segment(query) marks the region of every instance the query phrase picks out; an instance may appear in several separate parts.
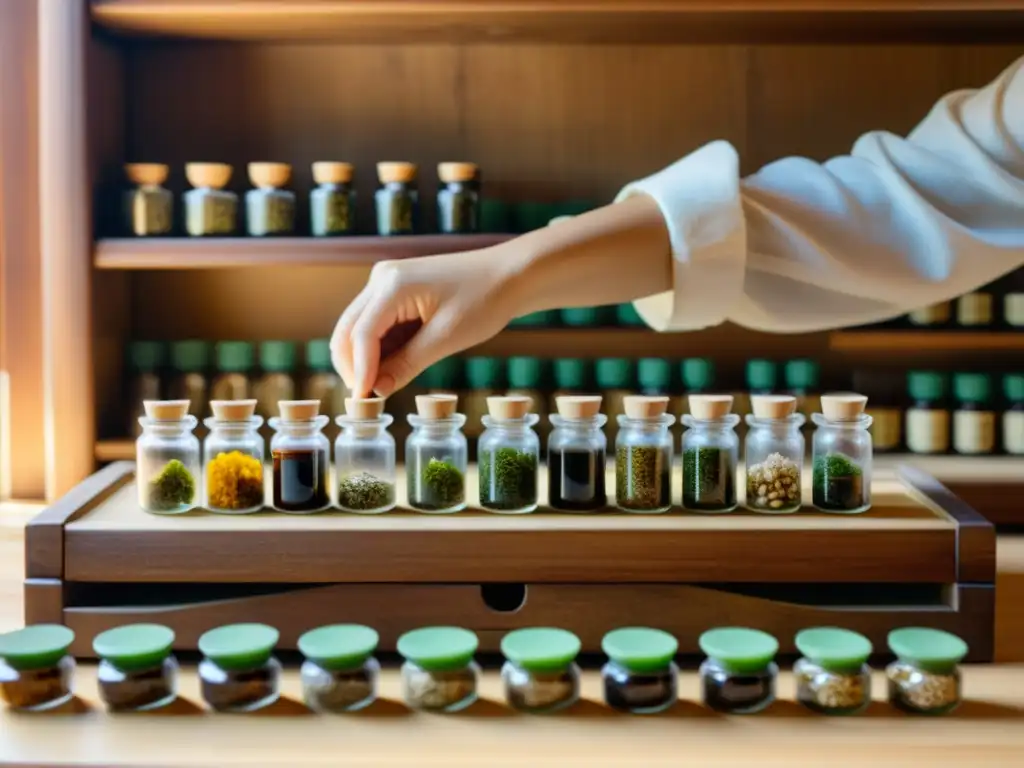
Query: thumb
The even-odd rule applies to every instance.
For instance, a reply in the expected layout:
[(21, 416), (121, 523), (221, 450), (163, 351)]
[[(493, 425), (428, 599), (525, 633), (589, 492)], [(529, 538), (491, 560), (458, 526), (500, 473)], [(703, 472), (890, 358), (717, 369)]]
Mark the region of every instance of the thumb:
[(441, 331), (441, 325), (435, 321), (424, 324), (404, 347), (381, 362), (373, 389), (379, 397), (388, 397), (396, 391), (410, 384), (412, 380), (428, 367), (447, 355), (451, 344), (450, 335)]

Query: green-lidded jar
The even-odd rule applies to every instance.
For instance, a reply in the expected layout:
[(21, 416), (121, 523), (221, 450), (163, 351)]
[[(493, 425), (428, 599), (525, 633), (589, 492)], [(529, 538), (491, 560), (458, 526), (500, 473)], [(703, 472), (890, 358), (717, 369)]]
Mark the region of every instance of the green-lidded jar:
[(437, 172), (441, 186), (438, 191), (437, 198), (439, 232), (446, 234), (476, 233), (480, 231), (480, 180), (479, 169), (476, 164), (467, 162), (443, 162), (438, 164)]
[(560, 216), (575, 217), (593, 210), (598, 207), (593, 201), (579, 199), (575, 199), (556, 204), (554, 207), (555, 215)]
[(613, 308), (602, 306), (596, 307), (566, 308), (560, 310), (560, 316), (562, 324), (568, 327), (600, 327), (609, 323)]
[[(709, 358), (687, 358), (680, 361), (679, 366), (679, 374), (683, 387), (684, 394), (677, 399), (676, 414), (680, 419), (689, 413), (688, 395), (695, 394), (706, 394), (712, 391), (715, 383), (715, 368), (713, 360)], [(734, 409), (736, 404), (734, 399)]]
[(484, 198), (479, 201), (481, 230), (486, 233), (505, 234), (513, 232), (512, 213), (511, 207), (504, 201), (491, 198)]
[(478, 638), (474, 632), (460, 627), (436, 626), (413, 630), (400, 636), (397, 643), (397, 650), (404, 660), (401, 670), (403, 698), (410, 708), (454, 713), (469, 706), (477, 699), (477, 681), (480, 669), (473, 659), (478, 647)]
[(126, 432), (136, 437), (141, 434), (141, 427), (138, 420), (143, 414), (143, 402), (147, 400), (160, 400), (162, 393), (160, 372), (166, 363), (166, 345), (157, 341), (134, 341), (129, 343), (127, 350), (129, 405)]
[(552, 361), (552, 376), (557, 395), (567, 395), (585, 392), (590, 378), (590, 361), (578, 358), (560, 358)]
[(626, 358), (600, 358), (594, 362), (594, 375), (596, 385), (603, 397), (604, 413), (608, 419), (606, 430), (609, 442), (613, 447), (619, 428), (618, 419), (624, 412), (623, 399), (633, 393), (636, 383), (634, 362)]
[(553, 204), (541, 202), (522, 202), (515, 205), (514, 210), (514, 221), (517, 232), (523, 233), (541, 229), (547, 226), (552, 219), (559, 215), (556, 208)]
[(996, 416), (992, 403), (992, 387), (991, 376), (983, 373), (957, 373), (952, 380), (956, 404), (953, 414), (953, 448), (957, 453), (969, 455), (982, 455), (994, 453), (996, 446), (995, 434)]
[(163, 236), (171, 234), (173, 227), (173, 194), (162, 186), (168, 177), (169, 170), (167, 165), (154, 163), (134, 163), (124, 165), (126, 175), (134, 187), (125, 194), (125, 232), (129, 235), (142, 237), (151, 236)]
[(449, 356), (438, 361), (428, 368), (428, 387), (431, 392), (438, 393), (452, 393), (459, 389), (463, 379), (464, 367), (463, 359), (455, 356)]
[(632, 302), (627, 302), (616, 306), (615, 310), (616, 318), (618, 325), (624, 327), (646, 327), (646, 323), (640, 315)]
[(524, 356), (508, 357), (506, 371), (508, 390), (506, 394), (530, 397), (533, 404), (533, 412), (537, 415), (539, 422), (537, 431), (544, 440), (549, 432), (547, 398), (544, 394), (548, 384), (548, 362), (536, 357)]
[(64, 625), (38, 624), (0, 635), (0, 699), (10, 708), (23, 711), (42, 711), (57, 708), (71, 700), (73, 693), (73, 678), (76, 665), (68, 651), (75, 638), (75, 633)]
[(761, 630), (739, 627), (726, 627), (706, 631), (699, 637), (699, 646), (707, 658), (700, 667), (703, 702), (711, 709), (730, 714), (750, 714), (762, 711), (774, 701), (778, 668), (774, 660), (779, 647), (776, 638)]
[(559, 310), (544, 310), (535, 312), (510, 320), (508, 327), (513, 328), (542, 328), (557, 327), (559, 318)]
[(298, 648), (305, 658), (300, 671), (304, 702), (312, 711), (328, 713), (344, 713), (363, 709), (375, 700), (381, 664), (374, 657), (379, 641), (379, 634), (370, 627), (353, 624), (339, 624), (321, 627), (308, 631), (299, 637)]
[(845, 715), (861, 713), (871, 704), (871, 670), (867, 662), (873, 650), (871, 642), (858, 632), (836, 627), (819, 627), (802, 630), (795, 636), (795, 644), (802, 656), (795, 664), (793, 669), (797, 687), (797, 701), (811, 710), (830, 715)]
[(417, 165), (407, 162), (378, 162), (377, 171), (380, 186), (375, 193), (377, 228), (378, 234), (384, 236), (407, 235), (415, 233), (418, 227), (418, 192), (416, 188)]
[(235, 193), (225, 189), (232, 176), (232, 166), (221, 163), (187, 163), (185, 168), (186, 178), (194, 188), (184, 193), (185, 209), (185, 229), (189, 236), (230, 236), (236, 233), (238, 214), (238, 197)]
[(259, 344), (259, 362), (262, 373), (253, 385), (253, 396), (257, 401), (257, 414), (265, 419), (279, 416), (278, 402), (296, 400), (296, 385), (294, 373), (297, 359), (297, 346), (295, 342), (282, 340), (266, 340)]
[(893, 630), (888, 636), (888, 647), (898, 659), (886, 668), (889, 701), (893, 706), (912, 713), (938, 715), (952, 711), (962, 702), (961, 674), (958, 666), (968, 652), (968, 646), (962, 639), (948, 632), (931, 628), (910, 627)]
[(268, 625), (256, 623), (243, 623), (222, 626), (208, 631), (199, 637), (198, 647), (204, 658), (198, 668), (202, 697), (212, 709), (222, 712), (252, 712), (269, 706), (278, 699), (281, 666), (273, 654), (279, 638), (278, 630)]
[(285, 188), (290, 181), (292, 169), (290, 164), (276, 162), (253, 162), (248, 164), (248, 175), (253, 188), (245, 194), (247, 230), (250, 236), (280, 236), (293, 234), (295, 228), (296, 208), (295, 193)]
[(354, 172), (352, 164), (345, 162), (320, 161), (312, 163), (312, 175), (317, 186), (310, 192), (310, 218), (312, 235), (318, 237), (351, 235), (355, 228), (355, 213), (356, 195), (352, 183)]
[(1024, 455), (1024, 374), (1014, 373), (1005, 375), (1002, 381), (1004, 397), (1006, 398), (1007, 408), (1003, 415), (1002, 431), (1003, 441), (1003, 450), (1009, 455)]
[(207, 408), (209, 383), (207, 375), (210, 367), (211, 353), (211, 346), (207, 341), (191, 339), (172, 342), (170, 346), (170, 358), (173, 375), (169, 388), (169, 398), (176, 400), (189, 400), (190, 404), (189, 412), (198, 419), (204, 416)]
[(567, 708), (579, 700), (580, 670), (575, 661), (581, 649), (581, 642), (574, 633), (560, 628), (537, 627), (515, 630), (505, 635), (501, 642), (501, 650), (506, 660), (501, 671), (506, 700), (513, 709), (533, 713), (549, 713)]
[(468, 438), (473, 439), (478, 438), (483, 430), (482, 418), (488, 413), (487, 398), (499, 394), (504, 376), (505, 362), (499, 357), (471, 357), (465, 360), (464, 374), (467, 390), (462, 398), (466, 424), (464, 431)]
[(306, 374), (302, 388), (302, 399), (321, 401), (321, 412), (333, 418), (345, 413), (344, 400), (350, 393), (335, 370), (332, 361), (329, 339), (316, 339), (308, 342), (305, 348), (305, 362)]
[(771, 394), (777, 388), (777, 366), (774, 361), (763, 359), (751, 359), (746, 362), (746, 376), (747, 388), (750, 394)]
[(668, 360), (661, 358), (643, 358), (637, 361), (637, 380), (641, 392), (646, 395), (668, 395), (670, 390), (672, 374), (671, 365)]
[(93, 649), (100, 661), (97, 671), (97, 678), (100, 697), (111, 711), (148, 711), (168, 705), (176, 699), (178, 665), (172, 651), (176, 633), (166, 626), (145, 623), (120, 626), (101, 633), (93, 639)]
[(610, 658), (601, 671), (605, 702), (613, 709), (636, 714), (646, 714), (660, 712), (672, 707), (677, 699), (677, 687), (678, 669), (674, 661), (678, 648), (678, 639), (663, 630), (644, 627), (625, 627), (608, 632), (602, 639), (602, 651)]
[(905, 427), (907, 448), (910, 452), (920, 454), (941, 454), (949, 451), (950, 441), (950, 412), (946, 403), (947, 379), (942, 373), (928, 371), (910, 371), (907, 377), (907, 388), (911, 404), (906, 413)]
[(796, 412), (804, 416), (806, 425), (810, 424), (811, 415), (816, 411), (820, 389), (820, 366), (816, 361), (808, 359), (794, 359), (786, 362), (784, 366), (784, 382), (787, 393), (796, 397)]
[(249, 398), (251, 389), (249, 376), (254, 366), (255, 351), (253, 343), (246, 341), (219, 341), (215, 346), (215, 361), (216, 373), (210, 388), (210, 400), (243, 400)]

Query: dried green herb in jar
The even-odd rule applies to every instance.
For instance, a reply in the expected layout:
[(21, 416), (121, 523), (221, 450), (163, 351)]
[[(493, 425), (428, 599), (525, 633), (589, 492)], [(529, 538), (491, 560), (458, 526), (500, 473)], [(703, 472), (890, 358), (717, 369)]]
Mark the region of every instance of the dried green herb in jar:
[(341, 508), (360, 511), (381, 509), (391, 504), (394, 497), (394, 486), (368, 472), (361, 472), (347, 476), (342, 479), (339, 485), (338, 503)]
[(480, 500), (482, 505), (489, 508), (503, 510), (516, 510), (536, 504), (537, 488), (537, 458), (532, 452), (519, 450), (511, 447), (505, 447), (492, 451), (481, 452), (478, 459)]
[(313, 163), (312, 170), (314, 179), (318, 186), (310, 193), (311, 231), (314, 236), (329, 236), (351, 234), (354, 228), (354, 212), (355, 194), (351, 184), (354, 171), (352, 164), (341, 162), (318, 161)]
[[(463, 502), (465, 494), (465, 479), (462, 471), (452, 463), (432, 458), (422, 470), (418, 484), (413, 463), (408, 464), (410, 504), (415, 507), (428, 510), (435, 509), (444, 510), (455, 506)], [(421, 487), (421, 492), (417, 494), (414, 489)]]
[(223, 189), (230, 180), (232, 172), (231, 166), (219, 163), (187, 163), (186, 168), (186, 176), (194, 188), (184, 194), (186, 230), (190, 236), (221, 236), (233, 234), (236, 228), (238, 199), (234, 193)]
[(192, 504), (196, 490), (196, 485), (194, 477), (180, 460), (174, 459), (167, 463), (159, 473), (148, 483), (149, 508), (156, 511), (177, 509), (183, 505)]
[(839, 453), (829, 453), (816, 458), (813, 465), (812, 478), (813, 504), (820, 509), (842, 511), (861, 509), (864, 505), (863, 469), (846, 455)]
[(290, 182), (291, 166), (285, 163), (259, 163), (249, 163), (248, 171), (251, 182), (255, 188), (246, 193), (247, 228), (250, 235), (257, 236), (290, 234), (294, 228), (296, 202), (294, 193), (282, 188)]
[(690, 509), (705, 510), (731, 509), (736, 503), (735, 479), (729, 453), (717, 447), (704, 446), (686, 449), (683, 453), (683, 506)]
[(670, 504), (671, 492), (670, 468), (665, 451), (658, 447), (650, 446), (619, 446), (616, 451), (616, 491), (617, 503), (622, 509), (649, 510), (660, 509)]
[(125, 165), (126, 175), (136, 186), (125, 194), (125, 221), (127, 233), (136, 236), (166, 235), (171, 232), (173, 215), (173, 194), (162, 186), (168, 175), (168, 166), (154, 163), (140, 163)]

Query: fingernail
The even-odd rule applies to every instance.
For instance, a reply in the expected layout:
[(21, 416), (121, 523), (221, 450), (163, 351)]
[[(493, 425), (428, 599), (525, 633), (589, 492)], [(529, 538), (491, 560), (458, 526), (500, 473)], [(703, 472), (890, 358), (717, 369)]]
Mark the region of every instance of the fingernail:
[(375, 393), (381, 397), (387, 397), (394, 391), (396, 383), (392, 375), (386, 374), (380, 376), (374, 388)]

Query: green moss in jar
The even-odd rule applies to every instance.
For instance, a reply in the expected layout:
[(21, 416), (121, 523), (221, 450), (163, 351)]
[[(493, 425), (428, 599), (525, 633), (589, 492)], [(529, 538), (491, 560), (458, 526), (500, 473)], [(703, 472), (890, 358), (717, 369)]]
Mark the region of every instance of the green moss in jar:
[[(416, 473), (417, 469), (415, 462), (408, 463), (408, 484), (410, 491), (410, 503), (417, 508), (429, 510), (436, 509), (448, 509), (463, 502), (465, 494), (465, 478), (463, 472), (452, 463), (434, 458), (431, 458), (426, 465), (420, 468), (420, 476), (417, 483)], [(422, 487), (422, 493), (417, 497), (413, 497), (416, 487)]]
[(820, 509), (842, 511), (860, 509), (864, 504), (863, 472), (861, 467), (849, 457), (839, 453), (829, 453), (815, 458), (812, 470), (812, 488), (814, 505)]
[(532, 452), (519, 450), (511, 447), (506, 447), (491, 451), (481, 452), (478, 459), (479, 492), (482, 505), (494, 509), (504, 509), (515, 510), (535, 504), (537, 495), (537, 458)]
[(702, 446), (685, 450), (682, 457), (683, 467), (683, 503), (686, 508), (709, 511), (733, 508), (736, 503), (736, 494), (734, 472), (729, 452), (718, 447)]
[(351, 234), (354, 230), (354, 212), (355, 194), (351, 185), (354, 169), (350, 163), (321, 161), (313, 163), (312, 167), (314, 180), (318, 185), (310, 194), (311, 231), (314, 236), (330, 236)]
[(148, 507), (155, 511), (163, 511), (172, 510), (192, 504), (195, 496), (196, 488), (195, 480), (192, 474), (180, 460), (172, 459), (161, 470), (157, 475), (148, 481)]

